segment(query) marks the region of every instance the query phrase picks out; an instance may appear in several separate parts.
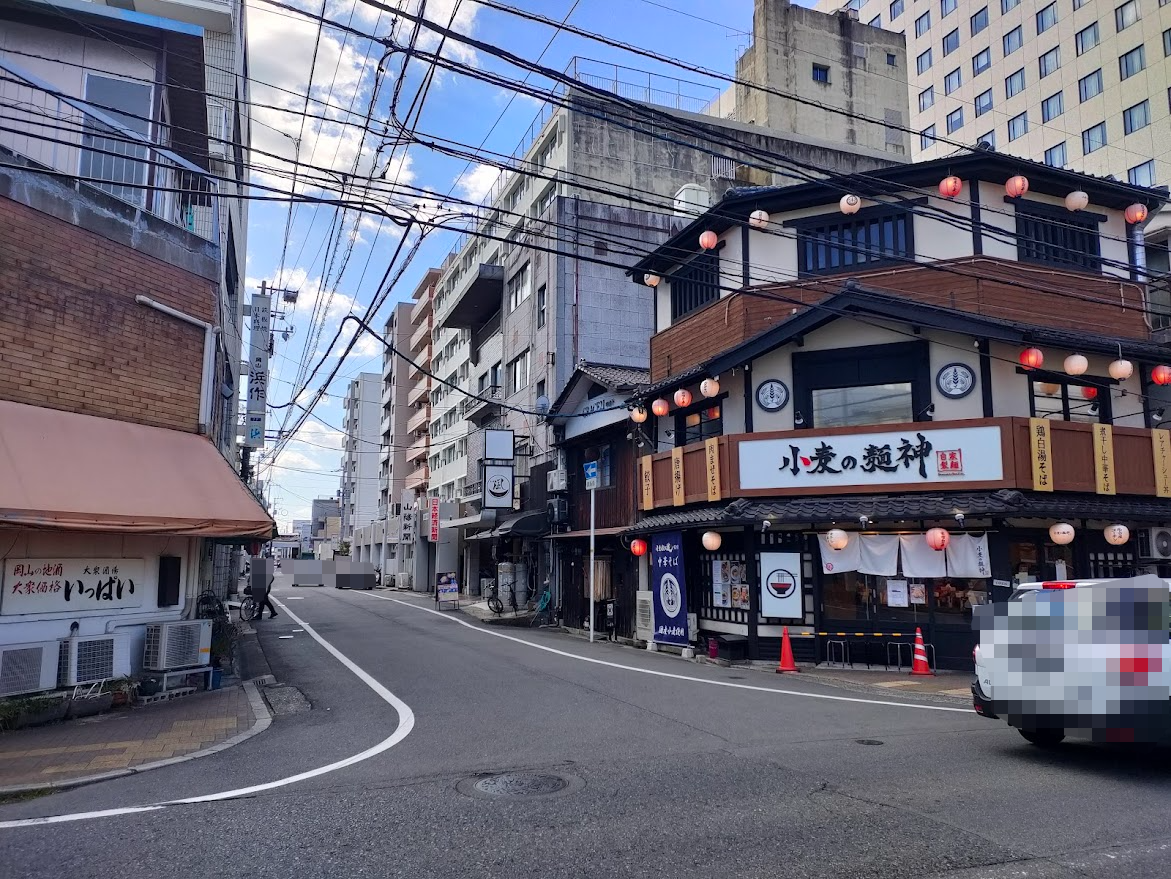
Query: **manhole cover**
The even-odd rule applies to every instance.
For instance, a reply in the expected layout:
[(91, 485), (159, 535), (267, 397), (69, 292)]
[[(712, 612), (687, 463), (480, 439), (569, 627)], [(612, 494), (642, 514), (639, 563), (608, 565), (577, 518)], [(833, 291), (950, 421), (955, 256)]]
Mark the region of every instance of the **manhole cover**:
[(494, 799), (505, 798), (532, 798), (556, 796), (577, 790), (584, 786), (584, 780), (567, 774), (544, 772), (507, 772), (465, 779), (457, 783), (457, 789), (462, 793), (469, 796)]
[(882, 745), (885, 743), (881, 740), (867, 739), (859, 739), (855, 740), (857, 744), (864, 745), (875, 746)]

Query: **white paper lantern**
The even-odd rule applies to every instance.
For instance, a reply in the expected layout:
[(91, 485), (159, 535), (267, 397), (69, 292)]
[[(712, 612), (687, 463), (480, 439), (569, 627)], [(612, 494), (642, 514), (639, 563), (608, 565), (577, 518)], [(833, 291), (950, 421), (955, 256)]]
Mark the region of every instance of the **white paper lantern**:
[(1064, 359), (1064, 369), (1067, 374), (1073, 376), (1081, 376), (1087, 371), (1089, 366), (1087, 358), (1080, 354), (1071, 354)]
[(648, 286), (653, 288), (658, 286), (661, 281), (661, 276), (654, 274), (644, 274), (644, 283)]
[(839, 205), (840, 209), (843, 214), (851, 215), (857, 213), (861, 206), (861, 200), (857, 195), (851, 194), (847, 194), (840, 199)]
[(632, 409), (630, 415), (631, 421), (637, 424), (641, 424), (647, 421), (648, 415), (647, 411), (643, 406), (639, 405)]
[(749, 217), (749, 224), (751, 228), (759, 230), (766, 229), (770, 221), (770, 215), (765, 211), (761, 209), (757, 209), (752, 212)]
[(847, 532), (841, 529), (830, 529), (825, 536), (827, 545), (833, 550), (842, 550), (848, 545), (849, 539)]
[(719, 532), (711, 531), (707, 531), (702, 536), (701, 540), (705, 549), (713, 552), (718, 550), (722, 544), (722, 537)]
[(1073, 526), (1067, 523), (1056, 523), (1049, 528), (1049, 535), (1051, 540), (1057, 545), (1067, 545), (1073, 541), (1075, 534), (1075, 530)]
[(1130, 532), (1127, 526), (1120, 524), (1115, 524), (1106, 527), (1104, 530), (1104, 535), (1107, 542), (1114, 546), (1120, 546), (1128, 542), (1130, 536)]
[(1089, 202), (1088, 194), (1080, 190), (1076, 190), (1069, 193), (1065, 198), (1065, 206), (1072, 212), (1080, 211), (1086, 208)]
[(1133, 365), (1130, 361), (1123, 359), (1119, 359), (1112, 362), (1108, 368), (1109, 375), (1116, 380), (1122, 381), (1130, 378), (1133, 373)]
[(707, 378), (702, 381), (700, 385), (701, 394), (706, 398), (712, 398), (718, 396), (720, 392), (720, 384), (717, 378)]

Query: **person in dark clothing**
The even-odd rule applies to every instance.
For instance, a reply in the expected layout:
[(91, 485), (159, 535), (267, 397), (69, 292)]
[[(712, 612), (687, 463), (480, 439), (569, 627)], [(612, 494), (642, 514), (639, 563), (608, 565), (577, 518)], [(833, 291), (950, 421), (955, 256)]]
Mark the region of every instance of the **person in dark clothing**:
[(265, 608), (269, 609), (270, 615), (269, 619), (274, 618), (278, 615), (270, 599), (270, 592), (273, 581), (270, 579), (267, 585), (262, 593), (253, 595), (258, 605), (256, 619), (260, 619), (263, 615)]

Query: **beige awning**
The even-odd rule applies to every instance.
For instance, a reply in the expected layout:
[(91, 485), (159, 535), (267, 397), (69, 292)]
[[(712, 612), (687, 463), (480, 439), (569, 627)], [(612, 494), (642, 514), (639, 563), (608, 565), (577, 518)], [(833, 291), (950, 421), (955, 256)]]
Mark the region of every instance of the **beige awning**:
[(0, 526), (67, 531), (160, 534), (183, 536), (271, 538), (274, 523), (212, 443), (204, 436), (4, 401), (0, 401)]

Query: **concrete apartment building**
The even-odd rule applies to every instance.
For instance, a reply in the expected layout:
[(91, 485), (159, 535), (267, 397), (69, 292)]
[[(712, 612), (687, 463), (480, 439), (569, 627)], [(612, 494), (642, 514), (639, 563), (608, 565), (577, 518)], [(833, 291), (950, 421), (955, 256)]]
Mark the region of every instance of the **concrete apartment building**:
[(340, 484), (341, 540), (353, 544), (356, 530), (365, 528), (379, 518), (379, 467), (382, 407), (381, 400), (382, 377), (377, 373), (361, 373), (349, 383), (343, 402), (343, 422), (344, 434)]

